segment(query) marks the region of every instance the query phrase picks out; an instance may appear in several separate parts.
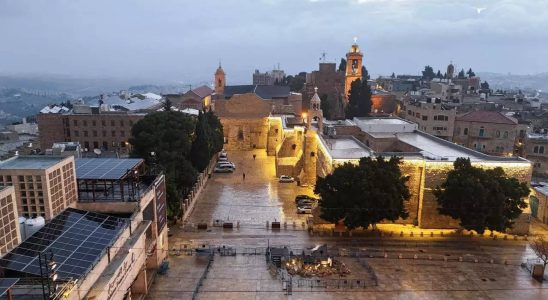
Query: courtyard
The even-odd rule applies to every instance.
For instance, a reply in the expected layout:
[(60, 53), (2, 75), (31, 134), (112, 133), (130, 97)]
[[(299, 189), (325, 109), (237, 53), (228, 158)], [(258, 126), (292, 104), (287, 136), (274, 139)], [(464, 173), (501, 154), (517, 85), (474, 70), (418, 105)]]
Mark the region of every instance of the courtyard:
[[(520, 264), (534, 257), (525, 240), (477, 238), (414, 236), (375, 237), (371, 236), (358, 237), (321, 235), (311, 235), (302, 225), (308, 215), (297, 214), (294, 199), (297, 194), (312, 194), (312, 187), (300, 187), (293, 183), (279, 183), (275, 175), (274, 157), (267, 157), (264, 150), (228, 152), (229, 160), (236, 164), (236, 171), (231, 174), (214, 174), (197, 200), (194, 210), (184, 226), (179, 225), (171, 227), (169, 269), (165, 275), (157, 275), (147, 299), (207, 299), (442, 299), (548, 299), (548, 283), (535, 282)], [(293, 278), (291, 296), (283, 289), (289, 278), (281, 278), (269, 271), (264, 254), (267, 246), (290, 246), (297, 254), (301, 249), (318, 244), (328, 244), (329, 254), (344, 262), (352, 272), (346, 277), (321, 281)], [(216, 249), (223, 246), (236, 250), (236, 256), (213, 255), (211, 263), (209, 257), (191, 255), (192, 251), (184, 250), (203, 247)], [(235, 223), (233, 230), (213, 226), (216, 220)], [(267, 222), (279, 221), (287, 225), (278, 230), (267, 229)], [(195, 230), (197, 223), (208, 223), (208, 230)], [(204, 273), (209, 263), (208, 272)]]

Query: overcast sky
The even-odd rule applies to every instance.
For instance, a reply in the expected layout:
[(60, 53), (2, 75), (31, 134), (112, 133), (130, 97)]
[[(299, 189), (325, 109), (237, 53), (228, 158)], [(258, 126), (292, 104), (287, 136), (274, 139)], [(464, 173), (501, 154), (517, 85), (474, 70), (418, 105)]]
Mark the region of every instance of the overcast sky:
[(451, 59), (458, 69), (471, 67), (476, 71), (524, 74), (548, 72), (548, 0), (195, 0), (0, 0), (0, 74), (55, 74), (90, 77), (136, 78), (158, 82), (188, 82), (211, 81), (217, 64), (221, 60), (229, 84), (250, 82), (253, 69), (268, 70), (278, 63), (289, 74), (316, 69), (322, 52), (326, 52), (326, 60), (340, 62), (356, 35), (369, 72), (375, 75), (397, 73), (417, 74), (427, 63), (443, 71)]

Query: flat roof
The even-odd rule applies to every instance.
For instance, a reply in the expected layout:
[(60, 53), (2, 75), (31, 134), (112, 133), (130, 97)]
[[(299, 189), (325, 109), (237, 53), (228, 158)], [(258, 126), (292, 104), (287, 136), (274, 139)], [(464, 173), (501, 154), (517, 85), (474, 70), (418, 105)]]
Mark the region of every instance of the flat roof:
[(409, 133), (405, 132), (396, 134), (397, 139), (421, 150), (421, 151), (426, 158), (445, 158), (450, 161), (453, 161), (460, 157), (469, 157), (473, 161), (477, 161), (484, 160), (484, 155), (458, 145), (447, 142), (441, 141), (434, 137), (416, 132)]
[(333, 139), (328, 138), (324, 139), (325, 145), (328, 151), (333, 159), (359, 159), (363, 157), (371, 156), (372, 152), (370, 149), (358, 142), (354, 138), (348, 137), (339, 138)]
[(53, 156), (16, 156), (4, 161), (0, 161), (0, 170), (5, 169), (18, 169), (39, 170), (43, 170), (47, 169), (65, 159), (67, 157)]
[(49, 222), (37, 232), (15, 248), (3, 256), (0, 260), (0, 267), (8, 271), (14, 271), (20, 273), (24, 273), (40, 277), (39, 254), (53, 252), (53, 259), (57, 264), (56, 272), (61, 279), (79, 279), (85, 276), (95, 266), (106, 250), (118, 237), (127, 224), (127, 219), (107, 215), (103, 214), (68, 208)]
[(8, 290), (19, 281), (19, 278), (0, 278), (0, 296), (1, 296), (5, 295)]
[(396, 118), (370, 118), (364, 117), (366, 118), (355, 118), (358, 119), (362, 124), (369, 125), (403, 125), (412, 124), (412, 123), (402, 119)]
[(121, 180), (129, 171), (134, 169), (145, 161), (142, 159), (127, 159), (105, 158), (80, 158), (75, 160), (76, 168), (76, 180), (84, 179)]

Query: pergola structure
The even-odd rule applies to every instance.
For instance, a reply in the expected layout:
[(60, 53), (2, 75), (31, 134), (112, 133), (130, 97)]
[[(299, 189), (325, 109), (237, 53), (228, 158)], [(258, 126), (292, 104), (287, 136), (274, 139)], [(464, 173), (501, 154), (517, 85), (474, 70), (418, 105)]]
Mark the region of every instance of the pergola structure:
[(113, 159), (91, 158), (76, 159), (76, 176), (79, 202), (131, 202), (139, 200), (144, 188), (140, 179), (140, 168), (144, 163), (144, 159)]

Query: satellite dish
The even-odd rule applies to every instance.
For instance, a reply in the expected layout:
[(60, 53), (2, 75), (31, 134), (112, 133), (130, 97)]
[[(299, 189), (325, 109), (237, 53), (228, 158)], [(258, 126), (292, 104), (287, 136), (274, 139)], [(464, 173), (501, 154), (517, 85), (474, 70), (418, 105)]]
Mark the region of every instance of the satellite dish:
[(100, 154), (101, 156), (101, 150), (96, 148), (96, 149), (93, 150), (94, 153), (99, 156)]

